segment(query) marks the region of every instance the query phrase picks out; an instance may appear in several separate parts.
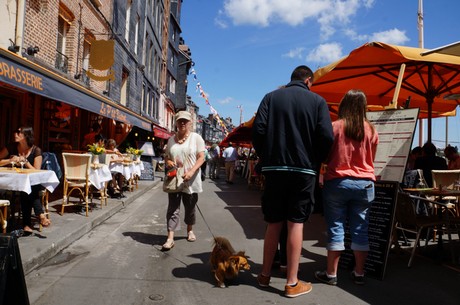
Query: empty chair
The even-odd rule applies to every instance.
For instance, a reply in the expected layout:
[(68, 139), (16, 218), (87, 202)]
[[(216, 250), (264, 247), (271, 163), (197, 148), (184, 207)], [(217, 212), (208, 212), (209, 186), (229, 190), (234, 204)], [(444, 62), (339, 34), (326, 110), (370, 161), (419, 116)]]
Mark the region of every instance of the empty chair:
[(63, 198), (61, 212), (61, 216), (64, 212), (64, 207), (71, 205), (75, 205), (75, 203), (71, 203), (69, 199), (72, 193), (77, 192), (77, 194), (80, 198), (79, 205), (83, 201), (86, 211), (86, 216), (88, 216), (89, 201), (88, 201), (90, 185), (89, 178), (89, 168), (92, 155), (90, 154), (62, 153), (64, 170), (63, 193)]
[(0, 200), (0, 223), (2, 231), (2, 233), (6, 233), (7, 226), (8, 212), (8, 208), (10, 204), (9, 200), (1, 199)]
[[(451, 190), (460, 186), (460, 169), (458, 170), (432, 170), (433, 187), (437, 189), (440, 185), (444, 189), (451, 189)], [(460, 212), (459, 208), (460, 208), (458, 200), (460, 198), (453, 196), (443, 196), (443, 200), (447, 200), (453, 204), (450, 207), (455, 209), (455, 214), (460, 217)]]
[(456, 188), (456, 184), (460, 183), (460, 169), (456, 170), (432, 170), (433, 186), (435, 188), (439, 187), (441, 184), (443, 188), (450, 189), (454, 189), (455, 186)]

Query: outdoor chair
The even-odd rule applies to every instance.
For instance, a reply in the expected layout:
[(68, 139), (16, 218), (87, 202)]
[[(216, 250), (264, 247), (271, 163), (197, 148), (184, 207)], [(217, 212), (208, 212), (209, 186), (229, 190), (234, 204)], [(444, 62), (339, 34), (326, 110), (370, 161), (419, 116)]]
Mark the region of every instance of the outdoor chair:
[(408, 241), (405, 233), (407, 232), (415, 234), (415, 239), (408, 263), (408, 267), (411, 267), (413, 259), (417, 249), (420, 245), (420, 240), (422, 233), (426, 230), (425, 248), (427, 246), (429, 239), (429, 231), (434, 229), (447, 231), (449, 242), (451, 241), (451, 236), (449, 228), (449, 219), (447, 214), (442, 215), (442, 219), (437, 215), (418, 215), (416, 212), (416, 203), (413, 201), (417, 200), (419, 204), (436, 205), (440, 208), (446, 208), (446, 204), (427, 199), (428, 198), (415, 196), (402, 192), (398, 192), (395, 215), (395, 228), (401, 231), (406, 244)]
[(8, 212), (8, 208), (10, 204), (9, 200), (1, 199), (0, 200), (0, 223), (2, 231), (2, 233), (6, 233), (7, 226)]
[(63, 193), (63, 198), (61, 211), (61, 215), (63, 215), (65, 206), (73, 206), (77, 204), (70, 202), (70, 197), (72, 193), (77, 192), (80, 201), (79, 201), (78, 205), (84, 204), (86, 212), (86, 216), (88, 217), (88, 213), (89, 201), (88, 201), (90, 185), (89, 178), (89, 168), (92, 155), (90, 154), (62, 153), (64, 170)]
[[(441, 185), (443, 189), (453, 189), (460, 186), (460, 170), (432, 170), (433, 188), (439, 188)], [(453, 212), (457, 217), (460, 216), (459, 203), (459, 198), (454, 196), (446, 196), (442, 198), (450, 203), (449, 207), (451, 212)]]

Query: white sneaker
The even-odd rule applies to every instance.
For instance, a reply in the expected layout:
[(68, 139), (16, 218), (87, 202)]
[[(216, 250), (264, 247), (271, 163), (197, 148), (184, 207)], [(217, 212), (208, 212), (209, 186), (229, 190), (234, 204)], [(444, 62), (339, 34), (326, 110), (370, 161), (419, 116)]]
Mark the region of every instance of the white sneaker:
[(167, 239), (167, 240), (162, 246), (162, 250), (169, 250), (174, 247), (174, 240), (172, 239)]

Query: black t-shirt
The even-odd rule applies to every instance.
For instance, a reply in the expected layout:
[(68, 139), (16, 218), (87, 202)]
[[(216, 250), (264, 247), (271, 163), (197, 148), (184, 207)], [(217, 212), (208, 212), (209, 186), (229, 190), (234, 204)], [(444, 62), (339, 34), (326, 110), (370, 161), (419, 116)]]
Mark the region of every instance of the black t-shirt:
[[(32, 149), (27, 159), (29, 163), (34, 164), (34, 159), (37, 157), (42, 155), (42, 152), (40, 148), (34, 145), (33, 144)], [(14, 142), (12, 143), (10, 143), (7, 147), (8, 155), (9, 153), (8, 158), (9, 158), (14, 155), (18, 156), (19, 155), (18, 148), (18, 143)]]

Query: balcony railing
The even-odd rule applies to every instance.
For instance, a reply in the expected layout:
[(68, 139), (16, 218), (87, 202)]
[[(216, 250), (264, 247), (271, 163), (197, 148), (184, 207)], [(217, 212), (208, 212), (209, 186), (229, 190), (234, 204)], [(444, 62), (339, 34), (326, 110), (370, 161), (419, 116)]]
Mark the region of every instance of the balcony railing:
[(68, 62), (69, 60), (67, 56), (58, 51), (56, 51), (56, 55), (55, 68), (65, 73), (69, 72), (68, 71)]

